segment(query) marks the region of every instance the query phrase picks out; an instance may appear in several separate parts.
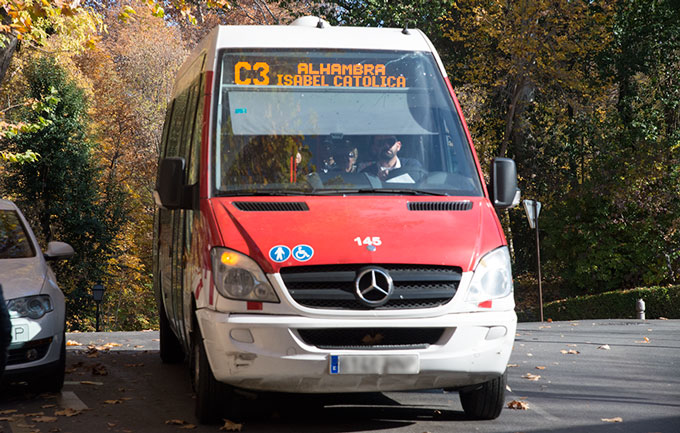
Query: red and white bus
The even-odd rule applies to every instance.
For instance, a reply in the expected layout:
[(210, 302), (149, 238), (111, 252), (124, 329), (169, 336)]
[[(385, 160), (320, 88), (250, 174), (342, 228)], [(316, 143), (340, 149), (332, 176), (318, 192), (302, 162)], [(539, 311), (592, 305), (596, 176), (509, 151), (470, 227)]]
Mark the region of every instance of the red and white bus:
[(235, 389), (305, 393), (336, 393), (431, 389), (459, 390), (465, 414), (478, 419), (495, 419), (503, 408), (507, 365), (516, 329), (510, 254), (496, 211), (518, 204), (515, 163), (502, 157), (493, 161), (487, 186), (458, 103), (439, 56), (426, 36), (417, 29), (334, 27), (317, 18), (305, 17), (287, 26), (219, 26), (194, 51), (179, 72), (166, 117), (155, 197), (158, 206), (154, 246), (154, 284), (160, 308), (161, 358), (168, 363), (189, 359), (196, 393), (197, 418), (204, 423), (234, 410)]

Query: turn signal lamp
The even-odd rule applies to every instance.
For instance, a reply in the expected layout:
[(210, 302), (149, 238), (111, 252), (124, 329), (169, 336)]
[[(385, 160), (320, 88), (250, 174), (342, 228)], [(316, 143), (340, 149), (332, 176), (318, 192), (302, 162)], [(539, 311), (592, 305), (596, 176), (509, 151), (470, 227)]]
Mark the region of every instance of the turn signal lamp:
[(223, 252), (221, 256), (221, 262), (226, 265), (230, 266), (234, 266), (239, 262), (239, 258), (238, 254), (232, 252), (226, 251), (228, 252)]

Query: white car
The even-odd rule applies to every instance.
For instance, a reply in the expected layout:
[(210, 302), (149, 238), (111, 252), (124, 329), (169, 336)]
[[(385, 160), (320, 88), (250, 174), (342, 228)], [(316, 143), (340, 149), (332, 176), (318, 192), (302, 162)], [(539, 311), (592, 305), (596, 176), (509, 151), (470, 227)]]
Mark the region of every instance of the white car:
[(0, 199), (0, 281), (9, 312), (11, 324), (11, 343), (9, 347), (7, 363), (3, 380), (24, 380), (34, 387), (41, 390), (57, 392), (62, 388), (64, 380), (65, 358), (65, 309), (64, 296), (58, 285), (54, 274), (47, 262), (53, 260), (67, 259), (74, 254), (73, 248), (68, 244), (61, 242), (49, 242), (47, 252), (42, 252), (34, 234), (22, 213), (13, 202)]

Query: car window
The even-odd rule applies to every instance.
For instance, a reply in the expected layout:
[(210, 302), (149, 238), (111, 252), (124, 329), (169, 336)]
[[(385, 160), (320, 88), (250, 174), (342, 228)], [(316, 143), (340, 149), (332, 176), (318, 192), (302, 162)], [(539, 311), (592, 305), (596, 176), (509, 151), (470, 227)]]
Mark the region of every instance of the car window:
[(10, 210), (0, 210), (0, 259), (13, 258), (23, 258), (35, 256), (35, 252), (24, 227), (16, 211)]

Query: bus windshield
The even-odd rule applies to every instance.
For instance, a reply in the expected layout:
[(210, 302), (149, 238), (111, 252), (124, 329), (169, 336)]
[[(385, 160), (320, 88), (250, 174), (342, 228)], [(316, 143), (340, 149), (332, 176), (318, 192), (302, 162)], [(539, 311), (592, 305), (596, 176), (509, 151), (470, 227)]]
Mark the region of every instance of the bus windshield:
[(482, 196), (482, 188), (472, 153), (441, 74), (430, 52), (333, 50), (226, 50), (221, 52), (213, 160), (214, 195), (387, 193)]

